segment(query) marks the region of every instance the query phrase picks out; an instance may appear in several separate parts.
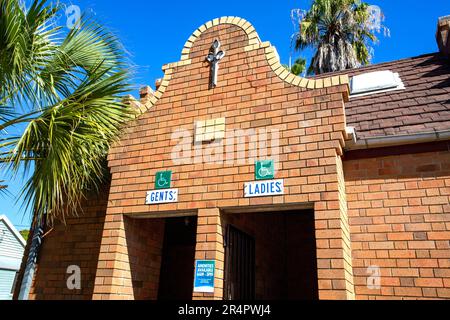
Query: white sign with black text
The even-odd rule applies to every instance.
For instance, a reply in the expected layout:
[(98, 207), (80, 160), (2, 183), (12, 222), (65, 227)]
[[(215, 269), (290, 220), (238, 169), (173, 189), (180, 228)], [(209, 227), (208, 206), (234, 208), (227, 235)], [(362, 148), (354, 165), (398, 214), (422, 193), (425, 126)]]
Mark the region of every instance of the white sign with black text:
[(167, 203), (171, 203), (178, 202), (178, 189), (166, 189), (162, 190), (155, 190), (147, 192), (146, 203), (147, 205), (151, 205)]
[(244, 197), (248, 198), (252, 197), (275, 196), (284, 194), (284, 180), (280, 179), (281, 180), (274, 180), (258, 181), (245, 183), (244, 188)]

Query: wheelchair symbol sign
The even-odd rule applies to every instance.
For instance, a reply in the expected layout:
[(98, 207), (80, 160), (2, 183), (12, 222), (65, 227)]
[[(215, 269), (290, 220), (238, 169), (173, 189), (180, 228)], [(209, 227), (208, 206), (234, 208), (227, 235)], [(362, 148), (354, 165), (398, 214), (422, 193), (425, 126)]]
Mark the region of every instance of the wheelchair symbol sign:
[(274, 169), (274, 164), (273, 160), (265, 160), (263, 161), (256, 161), (255, 166), (255, 176), (256, 180), (263, 180), (274, 179), (275, 174)]
[(155, 189), (169, 189), (171, 186), (172, 171), (162, 171), (156, 173), (155, 184)]

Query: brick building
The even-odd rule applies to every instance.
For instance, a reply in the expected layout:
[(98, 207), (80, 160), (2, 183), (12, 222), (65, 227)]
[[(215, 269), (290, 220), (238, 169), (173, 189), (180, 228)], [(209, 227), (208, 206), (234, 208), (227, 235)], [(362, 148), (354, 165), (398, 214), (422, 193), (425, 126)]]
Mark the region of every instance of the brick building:
[[(289, 73), (280, 63), (276, 50), (269, 42), (262, 42), (250, 22), (236, 17), (225, 17), (208, 22), (195, 31), (185, 44), (180, 61), (163, 66), (164, 77), (157, 85), (157, 91), (143, 88), (140, 101), (129, 99), (143, 113), (126, 128), (119, 143), (112, 148), (108, 157), (112, 181), (100, 195), (86, 200), (83, 216), (69, 219), (66, 225), (57, 225), (44, 239), (30, 299), (357, 299), (450, 298), (450, 104), (449, 19), (440, 19), (437, 36), (440, 51), (436, 53), (313, 78), (301, 78)], [(213, 293), (193, 292), (195, 260), (214, 260), (215, 264)], [(67, 269), (71, 264), (81, 267), (81, 290), (69, 290), (66, 285)]]

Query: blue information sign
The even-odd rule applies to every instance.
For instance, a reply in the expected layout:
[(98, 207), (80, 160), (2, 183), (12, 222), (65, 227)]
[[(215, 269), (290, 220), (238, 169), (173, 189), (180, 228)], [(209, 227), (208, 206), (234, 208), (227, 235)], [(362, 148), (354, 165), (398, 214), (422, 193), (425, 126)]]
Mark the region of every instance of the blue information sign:
[(196, 260), (195, 270), (194, 287), (194, 292), (203, 293), (214, 293), (214, 283), (215, 265), (215, 261), (211, 260)]

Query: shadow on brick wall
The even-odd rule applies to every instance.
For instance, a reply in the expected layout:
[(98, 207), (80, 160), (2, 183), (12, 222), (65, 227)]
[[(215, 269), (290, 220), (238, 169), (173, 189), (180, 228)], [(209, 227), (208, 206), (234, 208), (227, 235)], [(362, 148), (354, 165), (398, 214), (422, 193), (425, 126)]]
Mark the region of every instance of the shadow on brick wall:
[[(67, 218), (66, 224), (58, 223), (54, 226), (43, 240), (36, 271), (33, 285), (30, 292), (30, 299), (41, 300), (88, 300), (92, 299), (103, 230), (109, 191), (109, 185), (97, 194), (83, 203), (83, 212), (76, 217)], [(81, 273), (81, 289), (68, 290), (67, 280), (74, 273), (67, 273), (69, 266), (79, 266)]]

